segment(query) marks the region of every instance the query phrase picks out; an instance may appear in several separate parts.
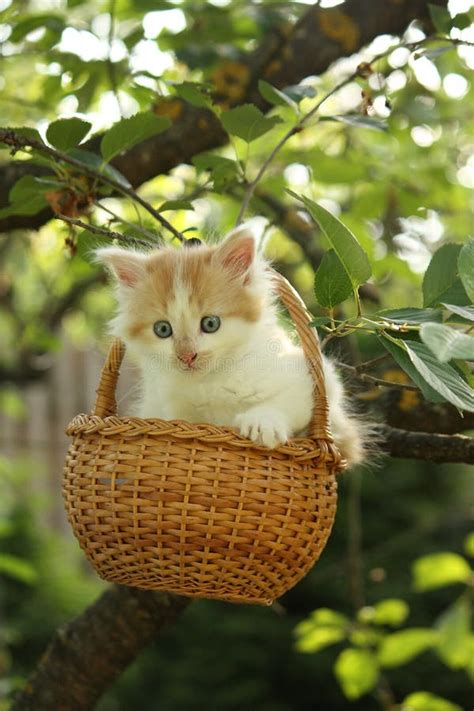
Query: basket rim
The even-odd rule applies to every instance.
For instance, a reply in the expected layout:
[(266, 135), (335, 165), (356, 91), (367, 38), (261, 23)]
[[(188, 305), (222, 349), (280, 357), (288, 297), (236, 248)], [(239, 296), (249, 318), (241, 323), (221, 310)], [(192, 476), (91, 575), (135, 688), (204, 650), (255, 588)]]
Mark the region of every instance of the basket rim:
[(121, 438), (131, 439), (136, 437), (168, 435), (184, 443), (187, 440), (195, 440), (242, 449), (248, 449), (266, 457), (276, 453), (292, 457), (299, 460), (315, 460), (328, 463), (340, 470), (345, 468), (345, 463), (330, 436), (326, 438), (296, 437), (273, 449), (260, 445), (241, 435), (236, 429), (226, 426), (220, 426), (204, 422), (194, 423), (179, 419), (166, 420), (158, 418), (145, 418), (111, 415), (105, 417), (89, 414), (77, 414), (64, 430), (69, 437), (85, 436), (98, 434), (111, 437), (115, 435)]

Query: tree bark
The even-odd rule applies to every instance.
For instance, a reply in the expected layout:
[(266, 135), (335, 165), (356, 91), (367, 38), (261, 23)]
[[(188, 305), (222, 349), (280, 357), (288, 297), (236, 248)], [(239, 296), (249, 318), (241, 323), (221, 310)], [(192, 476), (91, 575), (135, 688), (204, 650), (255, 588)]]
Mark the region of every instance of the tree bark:
[[(241, 95), (236, 99), (233, 94), (226, 94), (225, 82), (219, 84), (217, 100), (226, 106), (252, 102), (264, 110), (270, 108), (258, 92), (258, 80), (262, 78), (279, 88), (302, 81), (307, 76), (321, 74), (338, 58), (352, 54), (381, 34), (401, 34), (409, 23), (416, 19), (423, 23), (429, 22), (429, 9), (427, 0), (390, 0), (374, 3), (369, 0), (347, 0), (344, 6), (324, 9), (312, 6), (289, 31), (285, 28), (276, 28), (256, 51), (242, 58), (240, 63), (246, 68), (247, 84), (242, 85)], [(157, 106), (158, 113), (172, 112), (173, 124), (167, 131), (138, 145), (112, 161), (113, 165), (126, 177), (134, 188), (160, 174), (166, 173), (182, 163), (189, 163), (194, 155), (224, 145), (228, 138), (219, 121), (212, 112), (192, 106), (177, 98)], [(44, 168), (21, 161), (0, 164), (0, 208), (8, 204), (8, 195), (11, 188), (20, 177), (27, 174), (44, 174)], [(52, 214), (48, 209), (34, 216), (11, 216), (0, 220), (0, 232), (21, 228), (37, 229), (51, 218)], [(101, 137), (95, 137), (85, 146), (88, 150), (97, 151)], [(448, 0), (433, 0), (435, 4), (446, 5)]]
[(415, 459), (440, 463), (461, 463), (474, 464), (474, 438), (459, 434), (452, 435), (425, 433), (427, 432), (410, 432), (396, 428), (384, 427), (382, 449), (394, 458)]
[(152, 642), (168, 625), (173, 623), (189, 604), (188, 598), (113, 585), (84, 612), (64, 626), (58, 629), (25, 687), (14, 700), (11, 711), (91, 711), (102, 694), (146, 646)]

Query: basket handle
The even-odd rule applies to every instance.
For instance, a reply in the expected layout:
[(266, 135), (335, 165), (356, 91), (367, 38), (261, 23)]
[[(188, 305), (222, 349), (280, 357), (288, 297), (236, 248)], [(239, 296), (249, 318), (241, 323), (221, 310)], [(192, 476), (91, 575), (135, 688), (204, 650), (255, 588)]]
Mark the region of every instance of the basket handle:
[(113, 340), (108, 352), (107, 357), (102, 369), (96, 393), (96, 399), (92, 414), (101, 417), (116, 415), (117, 411), (116, 394), (116, 389), (120, 368), (125, 352), (125, 345), (119, 338)]
[(315, 329), (309, 325), (312, 319), (301, 297), (285, 277), (271, 268), (272, 276), (277, 288), (277, 292), (281, 300), (287, 309), (295, 325), (306, 359), (309, 371), (313, 381), (313, 400), (314, 404), (312, 418), (309, 428), (309, 436), (315, 439), (323, 439), (332, 440), (329, 430), (329, 416), (321, 352), (318, 335)]
[[(312, 318), (299, 295), (287, 280), (271, 268), (272, 275), (279, 297), (286, 307), (295, 325), (307, 361), (308, 367), (314, 383), (314, 406), (312, 418), (309, 428), (309, 435), (315, 439), (331, 439), (328, 428), (328, 407), (326, 395), (320, 346), (316, 330), (308, 325)], [(117, 408), (115, 393), (121, 364), (125, 353), (125, 346), (120, 339), (114, 339), (110, 347), (100, 378), (95, 405), (92, 414), (102, 417), (116, 414)]]

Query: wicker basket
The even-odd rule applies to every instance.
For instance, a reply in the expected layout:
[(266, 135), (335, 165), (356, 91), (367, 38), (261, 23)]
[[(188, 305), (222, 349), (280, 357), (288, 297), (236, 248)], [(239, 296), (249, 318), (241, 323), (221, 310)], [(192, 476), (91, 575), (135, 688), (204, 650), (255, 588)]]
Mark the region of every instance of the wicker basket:
[(273, 450), (255, 445), (232, 429), (213, 425), (116, 416), (115, 390), (125, 346), (114, 340), (102, 372), (93, 415), (77, 415), (65, 430), (73, 439), (66, 459), (63, 490), (68, 517), (78, 541), (99, 575), (106, 580), (145, 589), (161, 590), (195, 597), (216, 598), (234, 602), (269, 604), (297, 583), (317, 561), (329, 537), (336, 510), (336, 474), (344, 465), (327, 429), (328, 417), (318, 338), (309, 324), (310, 317), (297, 293), (283, 277), (275, 273), (276, 287), (297, 328), (314, 381), (314, 411), (309, 437), (295, 439)]

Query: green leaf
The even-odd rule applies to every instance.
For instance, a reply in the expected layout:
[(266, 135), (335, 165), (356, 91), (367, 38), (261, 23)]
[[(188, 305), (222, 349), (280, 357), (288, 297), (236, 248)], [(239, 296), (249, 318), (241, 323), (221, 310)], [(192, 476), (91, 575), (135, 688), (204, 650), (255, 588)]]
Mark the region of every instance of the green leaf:
[(289, 107), (295, 110), (297, 108), (295, 102), (285, 93), (274, 87), (264, 80), (258, 80), (258, 89), (263, 98), (272, 105), (277, 106)]
[(430, 349), (439, 361), (445, 363), (453, 359), (457, 358), (469, 360), (474, 360), (474, 338), (459, 331), (451, 327), (435, 323), (426, 323), (421, 326), (420, 332), (420, 336), (422, 340)]
[(449, 34), (451, 27), (451, 16), (447, 8), (438, 5), (428, 4), (431, 19), (436, 30), (441, 34)]
[(342, 628), (328, 627), (313, 627), (302, 634), (300, 636), (296, 643), (296, 648), (299, 652), (306, 653), (314, 653), (326, 647), (341, 641), (347, 636)]
[(416, 59), (422, 56), (426, 57), (430, 59), (435, 59), (441, 56), (449, 51), (452, 51), (455, 46), (454, 44), (444, 44), (444, 45), (432, 47), (422, 48), (418, 51), (416, 53), (415, 57)]
[(383, 636), (383, 632), (373, 627), (366, 627), (368, 626), (360, 628), (353, 628), (349, 636), (349, 640), (352, 645), (356, 647), (360, 647), (365, 649), (378, 646)]
[(300, 197), (291, 191), (286, 191), (299, 200), (303, 202), (308, 211), (326, 236), (343, 266), (352, 284), (354, 290), (371, 276), (371, 267), (367, 255), (358, 242), (355, 236), (341, 221), (320, 205), (304, 196)]
[(444, 402), (445, 398), (440, 395), (435, 389), (431, 387), (421, 375), (411, 361), (406, 351), (405, 342), (400, 339), (389, 339), (382, 335), (381, 342), (384, 347), (392, 356), (396, 362), (419, 388), (426, 399), (432, 402)]
[(37, 29), (42, 28), (50, 29), (58, 33), (62, 32), (65, 26), (64, 19), (59, 15), (48, 13), (39, 13), (41, 14), (27, 15), (16, 24), (13, 28), (9, 38), (9, 42), (16, 43), (22, 41), (29, 33)]
[(459, 254), (458, 261), (458, 268), (460, 277), (465, 290), (471, 302), (474, 302), (474, 238), (471, 238), (462, 248)]
[(40, 178), (30, 175), (26, 175), (19, 179), (10, 190), (9, 194), (9, 198), (12, 203), (23, 201), (26, 202), (39, 195), (43, 195), (46, 191), (63, 187), (66, 184), (53, 178)]
[(199, 172), (205, 170), (210, 171), (215, 190), (219, 192), (225, 190), (236, 181), (237, 171), (237, 166), (236, 162), (227, 158), (207, 152), (204, 152), (193, 157), (192, 162), (196, 167)]
[(402, 624), (406, 619), (409, 613), (409, 608), (407, 604), (404, 600), (392, 598), (389, 598), (374, 605), (374, 610), (373, 623), (381, 625), (388, 625), (396, 627)]
[(84, 165), (85, 166), (105, 175), (113, 180), (123, 187), (130, 188), (131, 186), (128, 180), (117, 170), (113, 166), (105, 164), (97, 154), (78, 148), (74, 148), (68, 151), (68, 155)]
[(316, 299), (321, 306), (328, 308), (332, 308), (346, 299), (353, 293), (352, 283), (344, 267), (339, 258), (332, 248), (324, 256), (316, 272), (314, 286)]
[(179, 96), (192, 105), (201, 108), (212, 108), (212, 102), (206, 91), (206, 87), (201, 84), (190, 82), (182, 82), (184, 83), (174, 85), (174, 89)]
[(295, 633), (297, 637), (296, 647), (298, 651), (306, 653), (314, 653), (325, 647), (343, 640), (346, 636), (349, 625), (349, 619), (335, 611), (328, 608), (320, 608), (311, 613), (310, 617), (299, 623), (295, 629)]
[(474, 531), (467, 535), (464, 541), (464, 549), (467, 555), (474, 558)]
[(461, 245), (452, 243), (448, 243), (439, 248), (434, 254), (424, 276), (422, 287), (424, 300), (424, 306), (435, 306), (442, 301), (463, 306), (469, 304), (469, 299), (458, 275), (458, 258), (461, 251)]
[(439, 636), (436, 651), (441, 660), (448, 666), (453, 669), (457, 669), (464, 668), (470, 661), (471, 644), (470, 627), (470, 622), (471, 614), (469, 601), (467, 597), (463, 596), (447, 609), (438, 619), (435, 625)]
[(451, 27), (455, 27), (461, 30), (468, 28), (471, 24), (471, 19), (468, 13), (458, 13), (451, 21)]
[(441, 552), (427, 555), (417, 559), (414, 563), (412, 569), (415, 590), (421, 592), (457, 583), (466, 583), (471, 574), (471, 569), (467, 561), (461, 556), (455, 553), (449, 552)]
[(320, 625), (328, 625), (343, 628), (350, 624), (350, 620), (344, 615), (330, 608), (319, 608), (311, 613), (309, 620), (313, 623)]
[(309, 324), (310, 326), (315, 327), (319, 327), (330, 323), (331, 320), (329, 316), (320, 316), (318, 317), (314, 317), (312, 321)]
[(0, 575), (5, 575), (20, 582), (30, 585), (34, 583), (37, 579), (37, 574), (33, 567), (27, 561), (15, 556), (5, 553), (0, 553)]
[(203, 152), (193, 157), (192, 162), (199, 171), (219, 169), (225, 169), (230, 172), (235, 173), (236, 169), (236, 161), (208, 152)]
[(474, 307), (469, 307), (467, 306), (463, 307), (452, 304), (446, 303), (441, 303), (442, 306), (453, 313), (469, 321), (474, 321)]
[(46, 138), (50, 144), (59, 150), (66, 151), (78, 145), (88, 133), (92, 127), (91, 123), (87, 122), (75, 117), (65, 119), (59, 119), (51, 123), (48, 127), (46, 134)]
[(148, 111), (146, 112), (138, 113), (129, 118), (123, 119), (111, 127), (104, 135), (101, 142), (101, 153), (105, 161), (110, 161), (113, 157), (152, 136), (162, 133), (171, 125), (171, 120), (167, 117), (156, 116)]
[(430, 692), (424, 691), (420, 691), (412, 693), (406, 697), (401, 704), (401, 710), (404, 711), (464, 711), (460, 706), (449, 701)]
[(164, 202), (159, 208), (158, 212), (163, 212), (169, 210), (194, 210), (192, 202), (184, 200), (170, 200)]
[(239, 137), (249, 144), (269, 131), (282, 121), (279, 117), (265, 117), (257, 107), (252, 104), (246, 104), (221, 113), (221, 121), (226, 131), (230, 134)]
[(348, 699), (356, 699), (369, 692), (376, 686), (379, 676), (379, 669), (376, 657), (368, 650), (348, 648), (339, 655), (336, 661), (334, 669), (337, 678), (342, 688), (345, 695)]
[(446, 363), (440, 363), (427, 346), (421, 343), (414, 341), (402, 341), (409, 357), (413, 364), (424, 380), (446, 400), (460, 409), (474, 412), (474, 391), (461, 377), (455, 369), (450, 365)]
[(400, 324), (418, 324), (426, 322), (431, 322), (442, 321), (442, 310), (430, 308), (425, 309), (411, 308), (403, 308), (401, 309), (387, 309), (379, 311), (376, 315), (386, 320)]
[(334, 121), (362, 128), (367, 128), (384, 132), (389, 130), (385, 121), (357, 114), (346, 114), (344, 115), (324, 116), (320, 118), (320, 121)]
[(388, 635), (383, 639), (378, 652), (378, 659), (381, 666), (391, 668), (400, 666), (407, 663), (427, 649), (433, 647), (437, 638), (436, 632), (427, 628), (411, 628)]
[(9, 195), (10, 205), (0, 210), (0, 219), (12, 215), (35, 215), (47, 206), (47, 202), (44, 194), (58, 184), (55, 180), (50, 180), (40, 179), (30, 175), (26, 175), (19, 179), (10, 190)]
[(291, 99), (297, 103), (300, 103), (303, 99), (308, 98), (312, 98), (316, 96), (317, 92), (315, 88), (309, 85), (305, 84), (300, 84), (296, 85), (290, 85), (283, 88), (282, 92), (288, 96)]

